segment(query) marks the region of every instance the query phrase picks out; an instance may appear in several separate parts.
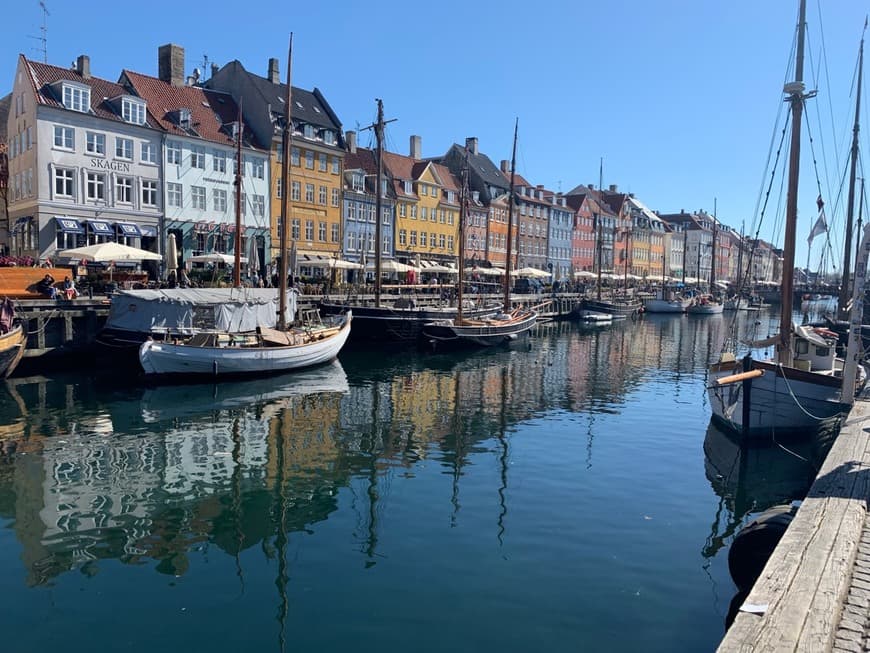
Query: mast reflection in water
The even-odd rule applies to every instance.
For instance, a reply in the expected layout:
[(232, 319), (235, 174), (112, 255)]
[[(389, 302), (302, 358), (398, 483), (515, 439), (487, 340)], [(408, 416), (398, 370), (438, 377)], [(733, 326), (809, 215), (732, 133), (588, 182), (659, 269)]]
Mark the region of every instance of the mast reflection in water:
[(106, 648), (132, 650), (417, 650), (711, 650), (719, 640), (732, 588), (727, 572), (726, 547), (744, 514), (728, 475), (705, 471), (704, 441), (710, 439), (704, 389), (706, 366), (726, 333), (722, 318), (650, 317), (605, 328), (561, 324), (540, 326), (527, 348), (460, 355), (418, 355), (402, 351), (342, 352), (340, 363), (282, 377), (239, 382), (147, 388), (84, 374), (10, 380), (0, 398), (0, 575), (5, 603), (5, 650)]

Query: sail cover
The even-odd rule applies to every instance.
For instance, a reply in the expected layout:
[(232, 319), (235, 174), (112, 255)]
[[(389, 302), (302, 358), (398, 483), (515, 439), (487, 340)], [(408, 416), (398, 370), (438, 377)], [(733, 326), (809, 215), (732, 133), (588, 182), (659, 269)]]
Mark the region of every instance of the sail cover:
[[(276, 327), (279, 304), (278, 289), (227, 288), (223, 289), (189, 289), (125, 290), (119, 291), (113, 296), (109, 314), (105, 327), (140, 332), (169, 331), (179, 333), (192, 333), (205, 329), (232, 332), (252, 331), (259, 327)], [(286, 315), (292, 320), (296, 310), (296, 291), (287, 293)]]

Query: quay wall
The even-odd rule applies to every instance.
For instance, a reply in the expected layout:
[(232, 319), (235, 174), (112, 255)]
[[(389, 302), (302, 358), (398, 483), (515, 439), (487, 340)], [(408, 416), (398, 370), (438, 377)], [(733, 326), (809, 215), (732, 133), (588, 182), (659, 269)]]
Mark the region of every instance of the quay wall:
[(865, 389), (846, 419), (807, 496), (770, 558), (743, 605), (752, 611), (741, 611), (717, 649), (719, 653), (748, 653), (756, 651), (867, 651), (870, 622), (870, 525), (867, 518), (868, 499), (870, 495), (870, 397)]

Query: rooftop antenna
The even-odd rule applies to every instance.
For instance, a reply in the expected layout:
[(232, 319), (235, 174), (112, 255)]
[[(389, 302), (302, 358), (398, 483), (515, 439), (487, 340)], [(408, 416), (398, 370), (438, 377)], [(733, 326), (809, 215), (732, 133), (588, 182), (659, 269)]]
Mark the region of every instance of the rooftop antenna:
[(207, 54), (203, 54), (202, 65), (201, 64), (202, 75), (207, 75), (210, 69), (209, 64), (209, 59)]
[(31, 36), (29, 37), (37, 40), (41, 43), (41, 47), (35, 49), (42, 53), (44, 63), (47, 63), (47, 18), (50, 14), (43, 0), (39, 0), (38, 3), (43, 13), (42, 22), (40, 28), (40, 36)]

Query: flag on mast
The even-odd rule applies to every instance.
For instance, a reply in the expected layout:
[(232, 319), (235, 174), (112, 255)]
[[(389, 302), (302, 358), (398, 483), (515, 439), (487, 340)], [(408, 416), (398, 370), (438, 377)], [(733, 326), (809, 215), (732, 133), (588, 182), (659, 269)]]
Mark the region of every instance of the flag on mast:
[(808, 237), (808, 245), (811, 246), (814, 238), (819, 235), (828, 231), (824, 210), (824, 202), (820, 194), (817, 199), (817, 204), (819, 212), (819, 215)]

